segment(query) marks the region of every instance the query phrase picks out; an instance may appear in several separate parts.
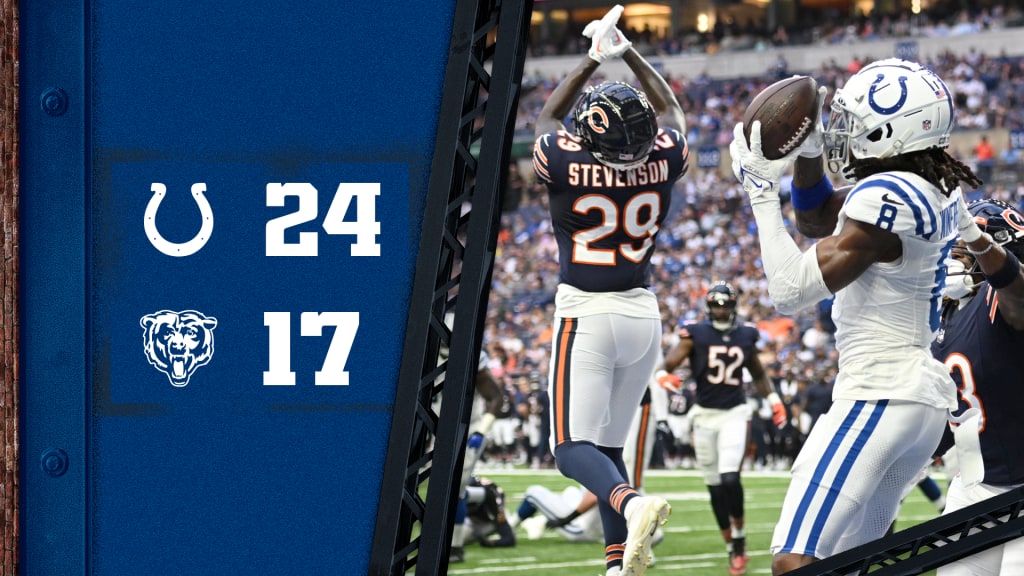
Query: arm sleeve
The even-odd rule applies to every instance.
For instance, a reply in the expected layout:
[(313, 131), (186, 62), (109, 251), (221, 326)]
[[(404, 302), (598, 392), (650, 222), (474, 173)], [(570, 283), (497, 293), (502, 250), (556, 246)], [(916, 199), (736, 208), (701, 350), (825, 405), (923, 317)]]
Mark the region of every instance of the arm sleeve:
[(817, 261), (816, 245), (802, 253), (785, 227), (778, 202), (763, 202), (752, 206), (757, 225), (763, 265), (768, 281), (769, 294), (778, 310), (784, 314), (791, 314), (832, 296), (825, 284)]

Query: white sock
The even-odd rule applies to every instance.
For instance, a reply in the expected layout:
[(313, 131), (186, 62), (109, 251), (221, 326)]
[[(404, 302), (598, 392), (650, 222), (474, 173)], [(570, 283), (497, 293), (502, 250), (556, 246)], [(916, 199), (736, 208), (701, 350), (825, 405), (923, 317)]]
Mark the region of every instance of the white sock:
[(464, 543), (465, 533), (465, 526), (463, 522), (454, 526), (453, 532), (452, 545), (454, 547), (462, 547)]

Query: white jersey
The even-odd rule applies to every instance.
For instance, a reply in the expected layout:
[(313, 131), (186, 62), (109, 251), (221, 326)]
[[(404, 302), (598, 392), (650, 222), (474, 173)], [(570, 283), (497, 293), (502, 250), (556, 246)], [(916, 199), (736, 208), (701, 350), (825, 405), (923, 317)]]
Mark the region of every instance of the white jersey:
[(890, 172), (871, 176), (859, 182), (848, 195), (838, 217), (837, 231), (850, 219), (873, 225), (899, 235), (902, 245), (902, 257), (892, 263), (874, 263), (858, 278), (836, 294), (833, 310), (839, 359), (839, 373), (834, 390), (834, 398), (857, 400), (893, 399), (915, 401), (939, 407), (949, 407), (955, 400), (955, 386), (945, 366), (932, 357), (930, 345), (939, 328), (942, 292), (946, 274), (945, 261), (957, 236), (957, 204), (961, 193), (959, 188), (948, 198), (923, 178), (908, 172)]

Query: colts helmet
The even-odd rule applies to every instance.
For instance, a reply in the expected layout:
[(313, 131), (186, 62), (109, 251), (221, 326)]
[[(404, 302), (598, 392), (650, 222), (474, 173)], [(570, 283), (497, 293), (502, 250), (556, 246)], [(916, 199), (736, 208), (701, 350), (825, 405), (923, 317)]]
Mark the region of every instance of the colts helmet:
[(578, 98), (573, 111), (572, 120), (576, 133), (584, 147), (602, 164), (617, 169), (628, 169), (643, 164), (653, 148), (658, 129), (656, 114), (643, 92), (624, 82), (606, 82), (588, 89)]
[(831, 170), (837, 171), (848, 164), (851, 159), (882, 158), (933, 148), (944, 148), (948, 146), (953, 123), (954, 107), (951, 93), (943, 81), (930, 70), (915, 62), (894, 58), (889, 58), (867, 65), (849, 79), (833, 96), (829, 125), (825, 131), (826, 155)]
[[(1010, 204), (996, 199), (984, 199), (971, 202), (968, 206), (969, 211), (982, 231), (990, 235), (995, 242), (1003, 247), (1006, 251), (1011, 252), (1020, 259), (1024, 260), (1024, 216)], [(952, 248), (955, 255), (966, 258), (970, 265), (961, 271), (959, 266), (955, 271), (949, 271), (948, 276), (970, 275), (965, 281), (971, 294), (980, 285), (984, 278), (981, 269), (973, 255), (961, 243)]]
[(713, 284), (705, 296), (705, 305), (707, 315), (715, 329), (723, 332), (731, 330), (736, 326), (738, 293), (732, 285), (724, 281), (720, 281)]

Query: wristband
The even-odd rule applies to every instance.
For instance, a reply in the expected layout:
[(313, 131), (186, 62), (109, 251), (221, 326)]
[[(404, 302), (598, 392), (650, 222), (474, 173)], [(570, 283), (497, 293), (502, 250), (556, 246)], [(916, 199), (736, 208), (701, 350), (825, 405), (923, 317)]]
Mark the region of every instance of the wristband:
[(990, 276), (986, 274), (986, 278), (992, 288), (997, 290), (1009, 286), (1020, 274), (1020, 269), (1021, 265), (1019, 260), (1011, 251), (1005, 251), (1006, 258), (1001, 268), (996, 272)]
[(983, 250), (979, 251), (974, 251), (967, 245), (967, 251), (971, 254), (976, 256), (979, 255), (984, 254), (988, 252), (996, 245), (994, 240), (989, 235), (988, 237), (989, 243), (987, 247)]
[(834, 187), (826, 174), (817, 184), (808, 188), (799, 188), (795, 185), (791, 186), (791, 202), (795, 209), (803, 211), (811, 210), (820, 206), (833, 194)]
[(660, 369), (655, 372), (654, 376), (656, 381), (660, 381), (660, 379), (668, 374), (664, 369)]
[(781, 399), (776, 392), (771, 392), (765, 397), (768, 402), (773, 405), (782, 403)]

